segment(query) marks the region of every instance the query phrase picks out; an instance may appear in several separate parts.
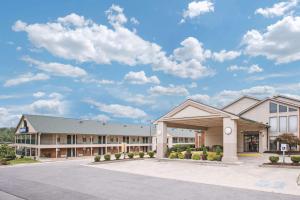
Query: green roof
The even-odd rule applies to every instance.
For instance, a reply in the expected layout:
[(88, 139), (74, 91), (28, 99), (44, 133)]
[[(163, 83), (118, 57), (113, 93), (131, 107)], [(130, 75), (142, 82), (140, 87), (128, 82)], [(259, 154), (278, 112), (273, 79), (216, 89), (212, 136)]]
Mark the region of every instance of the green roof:
[[(33, 127), (36, 131), (42, 133), (71, 134), (80, 134), (111, 135), (137, 136), (152, 136), (156, 135), (156, 131), (155, 126), (145, 125), (132, 124), (112, 123), (106, 123), (94, 120), (85, 120), (68, 118), (60, 117), (47, 116), (43, 115), (28, 115), (23, 115), (26, 119)], [(194, 132), (189, 130), (184, 129), (180, 129), (168, 128), (168, 133), (175, 137), (194, 137)]]

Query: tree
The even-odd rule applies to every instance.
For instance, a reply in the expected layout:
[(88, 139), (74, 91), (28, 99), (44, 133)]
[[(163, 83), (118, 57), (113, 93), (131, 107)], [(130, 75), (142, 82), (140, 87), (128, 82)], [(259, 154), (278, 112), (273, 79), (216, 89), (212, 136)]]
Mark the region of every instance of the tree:
[(16, 157), (14, 148), (7, 145), (8, 144), (3, 144), (1, 145), (0, 146), (0, 160), (4, 158), (10, 160), (15, 159), (15, 157)]
[(289, 148), (289, 150), (291, 150), (291, 146), (300, 145), (300, 139), (298, 137), (291, 133), (285, 133), (283, 134), (282, 134), (277, 137), (277, 141), (281, 142), (282, 143), (288, 144)]
[(14, 128), (0, 128), (0, 144), (3, 143), (13, 143), (14, 141)]

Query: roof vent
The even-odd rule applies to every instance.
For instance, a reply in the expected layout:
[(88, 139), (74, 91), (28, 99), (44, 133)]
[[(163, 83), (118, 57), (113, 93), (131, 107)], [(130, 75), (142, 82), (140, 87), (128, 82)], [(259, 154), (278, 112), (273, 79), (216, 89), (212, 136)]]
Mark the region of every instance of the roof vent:
[(107, 125), (105, 124), (107, 123), (102, 123), (103, 126)]
[(84, 122), (80, 120), (79, 123), (83, 123)]
[(123, 127), (127, 127), (127, 125), (123, 125)]
[(143, 126), (139, 127), (142, 128), (143, 128)]

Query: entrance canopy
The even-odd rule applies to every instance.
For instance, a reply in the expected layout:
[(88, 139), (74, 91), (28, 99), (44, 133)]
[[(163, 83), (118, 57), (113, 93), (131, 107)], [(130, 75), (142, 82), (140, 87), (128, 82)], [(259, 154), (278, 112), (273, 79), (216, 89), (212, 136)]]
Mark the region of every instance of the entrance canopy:
[[(265, 127), (265, 125), (254, 121), (243, 118), (239, 116), (219, 109), (211, 106), (209, 106), (189, 99), (184, 102), (178, 106), (173, 109), (165, 115), (154, 122), (157, 124), (157, 157), (164, 157), (166, 149), (166, 128), (169, 127), (179, 128), (200, 130), (205, 131), (212, 128), (219, 127), (220, 129), (220, 133), (223, 137), (224, 158), (229, 161), (233, 161), (237, 160), (237, 137), (238, 127)], [(225, 128), (228, 131), (225, 135)]]

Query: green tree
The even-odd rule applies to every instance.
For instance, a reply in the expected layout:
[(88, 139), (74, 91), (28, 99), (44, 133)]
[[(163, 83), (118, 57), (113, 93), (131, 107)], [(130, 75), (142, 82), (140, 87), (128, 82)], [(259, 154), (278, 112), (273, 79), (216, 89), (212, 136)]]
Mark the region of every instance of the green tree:
[(283, 134), (282, 134), (277, 137), (277, 141), (281, 142), (282, 143), (288, 144), (289, 148), (289, 150), (291, 150), (291, 146), (300, 145), (300, 139), (298, 137), (291, 133), (285, 133)]
[(11, 143), (9, 142), (13, 143), (14, 141), (15, 134), (14, 133), (15, 129), (13, 128), (0, 128), (0, 143)]

